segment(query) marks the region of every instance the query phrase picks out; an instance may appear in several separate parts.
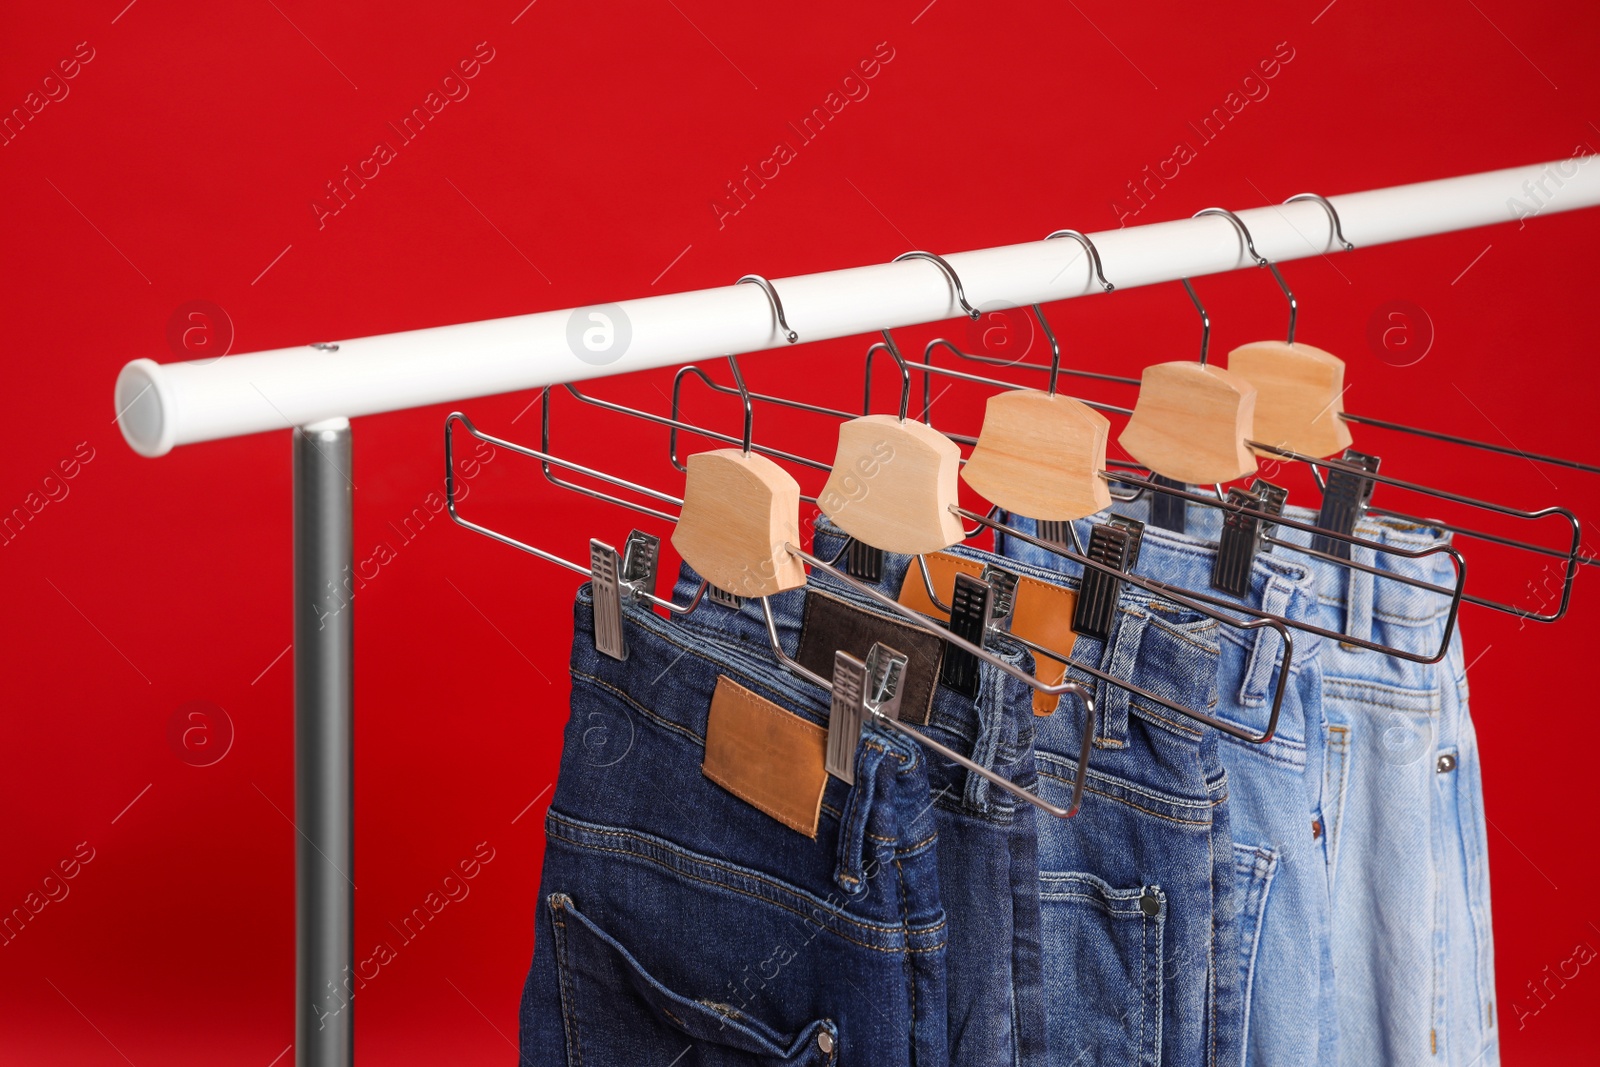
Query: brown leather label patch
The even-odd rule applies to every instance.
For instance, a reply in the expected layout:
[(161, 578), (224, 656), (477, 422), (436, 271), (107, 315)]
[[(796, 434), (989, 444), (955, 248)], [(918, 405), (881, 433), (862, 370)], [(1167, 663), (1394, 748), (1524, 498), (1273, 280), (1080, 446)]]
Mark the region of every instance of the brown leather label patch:
[(945, 641), (937, 635), (813, 590), (808, 590), (796, 661), (823, 678), (832, 679), (835, 652), (841, 650), (863, 661), (875, 642), (883, 644), (907, 656), (908, 665), (901, 687), (900, 719), (917, 726), (928, 723)]
[[(1076, 598), (1074, 591), (1023, 575), (1018, 583), (1010, 628), (1012, 633), (1054, 652), (1058, 658), (1035, 655), (1035, 676), (1048, 685), (1059, 685), (1066, 675), (1065, 661), (1070, 657), (1077, 636), (1071, 627)], [(935, 594), (947, 604), (953, 594), (956, 574), (964, 572), (975, 578), (981, 576), (982, 566), (978, 561), (943, 553), (925, 555)], [(914, 566), (908, 570), (898, 597), (901, 604), (941, 619), (949, 616), (932, 603), (919, 570)], [(1052, 714), (1059, 702), (1059, 697), (1035, 691), (1033, 698), (1034, 714), (1042, 716)]]
[(815, 839), (827, 777), (825, 766), (826, 729), (767, 700), (723, 676), (719, 677), (708, 714), (703, 775), (782, 824)]

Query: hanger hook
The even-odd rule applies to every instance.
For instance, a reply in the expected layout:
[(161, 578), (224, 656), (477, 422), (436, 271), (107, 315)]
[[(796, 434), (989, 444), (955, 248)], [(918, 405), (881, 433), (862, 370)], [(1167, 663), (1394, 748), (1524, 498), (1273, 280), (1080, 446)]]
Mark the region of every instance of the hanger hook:
[(730, 354), (727, 359), (743, 405), (744, 413), (742, 444), (743, 454), (747, 457), (751, 454), (752, 448), (753, 414), (752, 398), (746, 384), (736, 356)]
[(1199, 363), (1203, 366), (1207, 365), (1209, 345), (1210, 321), (1208, 313), (1188, 278), (1182, 278), (1182, 283), (1201, 318), (1202, 324), (1202, 339)]
[(1199, 211), (1192, 217), (1196, 218), (1212, 215), (1224, 217), (1234, 226), (1243, 240), (1247, 251), (1258, 267), (1265, 266), (1270, 270), (1289, 303), (1289, 321), (1287, 335), (1287, 343), (1293, 345), (1297, 321), (1297, 300), (1275, 264), (1257, 252), (1254, 246), (1252, 237), (1247, 227), (1237, 215), (1226, 209), (1218, 207), (1211, 207)]
[(781, 300), (773, 285), (765, 277), (755, 274), (749, 274), (740, 278), (735, 284), (752, 283), (759, 285), (768, 297), (776, 316), (777, 321), (783, 332), (788, 343), (792, 344), (798, 341), (798, 334), (791, 329), (787, 323)]
[(1330, 201), (1323, 196), (1313, 193), (1303, 193), (1292, 196), (1285, 201), (1286, 204), (1301, 201), (1312, 201), (1320, 205), (1328, 215), (1331, 223), (1333, 239), (1346, 251), (1354, 250), (1355, 246), (1345, 238), (1342, 232), (1341, 222), (1336, 209)]
[(862, 416), (871, 414), (872, 373), (873, 357), (877, 352), (885, 352), (894, 359), (902, 377), (902, 388), (898, 416), (900, 423), (907, 420), (911, 385), (909, 368), (892, 337), (890, 330), (886, 328), (881, 331), (884, 340), (871, 345), (866, 352)]
[[(1063, 237), (1075, 240), (1084, 248), (1089, 258), (1092, 273), (1091, 280), (1097, 278), (1104, 292), (1113, 291), (1115, 287), (1105, 277), (1101, 260), (1097, 249), (1091, 240), (1083, 233), (1074, 229), (1059, 229), (1047, 235), (1046, 241)], [(1061, 354), (1058, 342), (1038, 303), (1034, 303), (1032, 309), (1051, 347), (1051, 363), (1047, 392), (1051, 397), (1056, 395), (1060, 366)]]
[(964, 289), (957, 273), (943, 257), (927, 251), (914, 250), (895, 257), (894, 262), (899, 262), (914, 258), (926, 260), (935, 264), (945, 275), (951, 284), (960, 305), (971, 319), (978, 320), (981, 316), (981, 312), (970, 304), (965, 296)]
[(1070, 238), (1078, 242), (1087, 252), (1094, 275), (1105, 292), (1113, 291), (1115, 287), (1105, 277), (1100, 256), (1096, 247), (1088, 237), (1080, 231), (1068, 228), (1057, 230), (1047, 235), (1046, 240), (1061, 238)]

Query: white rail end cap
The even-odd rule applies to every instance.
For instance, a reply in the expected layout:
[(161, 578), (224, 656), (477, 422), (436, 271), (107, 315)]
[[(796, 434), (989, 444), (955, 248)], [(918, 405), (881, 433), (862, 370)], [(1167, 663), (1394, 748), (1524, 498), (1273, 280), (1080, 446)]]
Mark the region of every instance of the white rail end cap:
[(114, 395), (116, 407), (116, 420), (127, 443), (139, 455), (152, 458), (167, 454), (175, 444), (176, 420), (171, 417), (173, 399), (165, 383), (161, 366), (152, 360), (140, 358), (127, 363), (118, 375)]

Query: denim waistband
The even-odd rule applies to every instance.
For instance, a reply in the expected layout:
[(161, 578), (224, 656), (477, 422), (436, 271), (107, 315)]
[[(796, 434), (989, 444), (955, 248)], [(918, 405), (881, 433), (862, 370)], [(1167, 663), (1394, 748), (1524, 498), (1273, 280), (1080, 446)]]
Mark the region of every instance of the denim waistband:
[[(1031, 780), (1031, 751), (1034, 738), (1028, 684), (989, 664), (979, 664), (977, 695), (971, 698), (938, 681), (934, 687), (927, 726), (943, 733), (945, 741), (976, 762), (1028, 786)], [(769, 671), (784, 671), (773, 659), (760, 603), (751, 599), (735, 609), (707, 599), (679, 623), (683, 630), (700, 634), (718, 634), (751, 648), (754, 655), (766, 657)], [(788, 655), (796, 655), (806, 617), (806, 598), (814, 593), (829, 595), (851, 606), (882, 617), (882, 606), (841, 582), (816, 573), (808, 587), (768, 597), (780, 643)], [(1009, 819), (1016, 802), (979, 775), (968, 773), (961, 801), (967, 809), (1003, 820)], [(1019, 645), (1003, 640), (987, 646), (997, 657), (1032, 674), (1032, 655)], [(680, 602), (692, 594), (701, 579), (684, 564), (674, 593)], [(1030, 768), (1019, 778), (1006, 768), (1021, 761)]]
[[(1109, 641), (1078, 635), (1072, 650), (1072, 658), (1139, 685), (1175, 703), (1202, 711), (1216, 706), (1216, 621), (1141, 590), (1128, 588), (1121, 599)], [(1097, 702), (1096, 748), (1120, 748), (1127, 744), (1130, 712), (1173, 732), (1196, 739), (1202, 730), (1195, 722), (1177, 717), (1170, 709), (1122, 687), (1107, 684), (1069, 665), (1068, 676), (1090, 688)], [(960, 545), (946, 550), (951, 555), (1002, 568), (1022, 576), (1075, 590), (1077, 580), (1050, 569)], [(894, 598), (913, 567), (911, 557), (885, 552), (880, 591)], [(824, 517), (815, 524), (815, 552), (825, 560), (842, 551), (847, 535)], [(834, 589), (843, 584), (823, 573), (813, 578), (819, 587)], [(1003, 646), (1004, 637), (993, 639)], [(911, 581), (921, 580), (912, 572)]]
[[(689, 633), (637, 604), (624, 607), (625, 659), (619, 661), (596, 650), (592, 586), (580, 586), (575, 602), (572, 656), (575, 719), (568, 725), (561, 778), (547, 821), (549, 835), (594, 848), (597, 833), (630, 838), (626, 851), (656, 860), (685, 855), (677, 839), (685, 828), (684, 816), (667, 805), (640, 805), (618, 795), (626, 792), (607, 775), (649, 773), (637, 765), (636, 746), (653, 760), (675, 758), (673, 746), (687, 744), (696, 761), (703, 759), (711, 702), (722, 677), (817, 725), (826, 723), (825, 693), (818, 687), (713, 637)], [(789, 884), (819, 894), (818, 877), (827, 877), (851, 899), (866, 891), (872, 853), (885, 843), (906, 855), (926, 849), (936, 837), (932, 817), (927, 815), (926, 765), (919, 746), (869, 722), (858, 745), (856, 786), (827, 776), (820, 809), (836, 822), (837, 854), (831, 870), (790, 870), (803, 851), (775, 849), (773, 863), (789, 875)], [(576, 720), (579, 687), (600, 691), (627, 707), (623, 717), (598, 713), (594, 722)], [(868, 925), (874, 944), (898, 951), (905, 938)], [(779, 834), (793, 833), (775, 821), (758, 825)], [(571, 776), (565, 768), (575, 759), (585, 773)], [(701, 808), (695, 819), (718, 817)], [(906, 820), (906, 803), (919, 814)], [(729, 803), (747, 804), (730, 792)]]

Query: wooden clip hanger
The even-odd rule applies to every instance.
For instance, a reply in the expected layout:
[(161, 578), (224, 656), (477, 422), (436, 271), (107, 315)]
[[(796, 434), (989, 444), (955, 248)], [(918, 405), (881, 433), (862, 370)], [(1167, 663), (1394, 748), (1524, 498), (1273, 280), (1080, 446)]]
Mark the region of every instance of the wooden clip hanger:
[[(1037, 303), (1031, 307), (1051, 347), (1051, 370), (1046, 393), (1031, 389), (1001, 391), (987, 398), (982, 426), (961, 475), (976, 492), (1000, 508), (1045, 520), (1070, 521), (1105, 509), (1111, 502), (1110, 485), (1098, 475), (1104, 467), (1111, 422), (1087, 403), (1057, 392), (1061, 356), (1060, 345)], [(1097, 250), (1084, 234), (1071, 229), (1056, 231), (1045, 238), (1070, 237), (1082, 245), (1104, 293), (1115, 289), (1105, 278)]]
[(1256, 471), (1257, 463), (1247, 443), (1252, 438), (1258, 390), (1247, 380), (1208, 363), (1210, 322), (1189, 280), (1184, 278), (1184, 286), (1201, 317), (1203, 329), (1200, 355), (1197, 362), (1173, 361), (1146, 366), (1141, 374), (1139, 391), (1131, 417), (1117, 440), (1128, 453), (1152, 472), (1181, 483), (1223, 483)]

